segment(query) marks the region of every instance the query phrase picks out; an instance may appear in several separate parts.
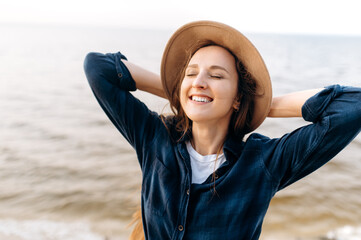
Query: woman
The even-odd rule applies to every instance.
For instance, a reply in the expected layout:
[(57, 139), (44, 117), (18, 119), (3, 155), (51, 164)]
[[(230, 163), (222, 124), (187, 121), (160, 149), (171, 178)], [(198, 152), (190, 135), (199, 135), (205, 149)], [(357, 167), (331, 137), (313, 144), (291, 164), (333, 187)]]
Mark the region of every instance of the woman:
[[(361, 89), (335, 85), (325, 88), (300, 92), (272, 99), (271, 83), (265, 64), (255, 47), (238, 31), (224, 24), (207, 21), (188, 23), (176, 31), (169, 41), (163, 55), (161, 70), (161, 78), (127, 61), (121, 53), (111, 54), (89, 53), (85, 60), (85, 72), (95, 96), (112, 122), (136, 150), (142, 173), (141, 213), (145, 239), (259, 239), (262, 223), (270, 201), (275, 193), (319, 168), (339, 152), (361, 131)], [(252, 134), (244, 141), (244, 135), (256, 129), (268, 117), (289, 117), (300, 116), (313, 123), (274, 140), (258, 134)], [(129, 93), (137, 88), (169, 99), (174, 116), (164, 117), (152, 112), (141, 102)]]

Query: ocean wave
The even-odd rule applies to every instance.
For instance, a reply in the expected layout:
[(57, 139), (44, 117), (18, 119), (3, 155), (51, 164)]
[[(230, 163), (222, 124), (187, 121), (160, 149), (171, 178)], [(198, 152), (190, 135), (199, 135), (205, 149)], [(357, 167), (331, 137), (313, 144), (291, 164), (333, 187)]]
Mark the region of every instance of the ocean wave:
[(325, 240), (360, 240), (361, 238), (361, 226), (357, 227), (348, 226), (344, 226), (344, 227), (328, 232), (326, 238), (322, 238)]
[(89, 225), (83, 222), (58, 222), (47, 220), (24, 220), (4, 219), (0, 221), (0, 239), (5, 240), (71, 240), (103, 240), (108, 238), (99, 235), (96, 233), (92, 232)]

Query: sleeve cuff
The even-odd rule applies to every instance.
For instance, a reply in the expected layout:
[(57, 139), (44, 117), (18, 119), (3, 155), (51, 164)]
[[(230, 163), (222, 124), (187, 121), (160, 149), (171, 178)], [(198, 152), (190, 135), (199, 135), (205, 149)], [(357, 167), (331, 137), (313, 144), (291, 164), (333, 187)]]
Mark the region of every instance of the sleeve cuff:
[(127, 59), (122, 53), (118, 52), (117, 53), (111, 54), (115, 59), (115, 63), (117, 74), (117, 78), (118, 76), (119, 83), (122, 87), (122, 89), (129, 91), (134, 91), (138, 88), (136, 88), (136, 84), (130, 73), (128, 69), (125, 65), (121, 60), (122, 59), (127, 60)]
[(343, 88), (339, 85), (332, 85), (327, 87), (323, 90), (310, 98), (306, 101), (302, 108), (302, 114), (303, 118), (307, 121), (314, 122), (316, 122), (321, 119), (324, 115), (325, 110), (332, 101), (334, 99), (338, 96), (343, 92)]

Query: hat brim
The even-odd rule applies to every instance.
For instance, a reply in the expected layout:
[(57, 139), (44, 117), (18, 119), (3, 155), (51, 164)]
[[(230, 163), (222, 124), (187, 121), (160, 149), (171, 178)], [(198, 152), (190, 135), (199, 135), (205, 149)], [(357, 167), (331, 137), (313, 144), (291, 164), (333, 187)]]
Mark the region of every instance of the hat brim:
[(172, 35), (165, 48), (161, 64), (161, 78), (164, 90), (169, 100), (178, 81), (179, 81), (184, 68), (185, 68), (190, 54), (193, 54), (199, 47), (199, 43), (210, 41), (218, 45), (226, 48), (230, 51), (242, 62), (246, 69), (253, 77), (257, 84), (256, 95), (254, 102), (254, 113), (252, 118), (250, 131), (254, 130), (264, 121), (268, 114), (270, 109), (272, 98), (272, 87), (270, 77), (266, 66), (261, 56), (258, 51), (250, 41), (241, 33), (237, 30), (227, 25), (221, 23), (210, 21), (199, 21), (189, 23), (181, 27)]

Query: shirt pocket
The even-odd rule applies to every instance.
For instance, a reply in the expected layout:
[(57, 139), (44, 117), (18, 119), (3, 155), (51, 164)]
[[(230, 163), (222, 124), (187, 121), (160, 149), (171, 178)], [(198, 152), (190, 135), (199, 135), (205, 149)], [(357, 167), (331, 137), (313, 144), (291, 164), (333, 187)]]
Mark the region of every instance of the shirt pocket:
[(155, 159), (152, 168), (144, 175), (142, 187), (142, 196), (144, 200), (144, 204), (146, 211), (161, 216), (163, 216), (168, 205), (169, 200), (174, 190), (174, 174), (166, 167), (164, 165), (159, 159)]

